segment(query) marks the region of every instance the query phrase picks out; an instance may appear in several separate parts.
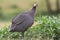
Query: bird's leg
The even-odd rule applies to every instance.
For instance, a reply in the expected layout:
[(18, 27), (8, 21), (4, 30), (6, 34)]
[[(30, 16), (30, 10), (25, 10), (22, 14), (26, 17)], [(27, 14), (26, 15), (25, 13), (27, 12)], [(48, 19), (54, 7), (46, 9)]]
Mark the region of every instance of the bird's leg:
[(21, 32), (21, 38), (24, 38), (24, 32)]

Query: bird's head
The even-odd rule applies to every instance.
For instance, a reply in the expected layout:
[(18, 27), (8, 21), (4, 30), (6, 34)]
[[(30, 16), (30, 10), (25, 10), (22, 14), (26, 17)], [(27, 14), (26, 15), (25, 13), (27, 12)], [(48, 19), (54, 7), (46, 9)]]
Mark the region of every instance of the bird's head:
[(34, 5), (33, 7), (37, 7), (38, 5), (36, 1), (35, 0)]

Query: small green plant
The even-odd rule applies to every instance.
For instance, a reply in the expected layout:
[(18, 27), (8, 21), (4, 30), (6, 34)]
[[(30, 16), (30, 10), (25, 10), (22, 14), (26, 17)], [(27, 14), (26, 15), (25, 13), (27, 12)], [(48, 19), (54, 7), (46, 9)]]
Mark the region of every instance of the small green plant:
[[(60, 28), (59, 30), (60, 26), (60, 19), (58, 17), (52, 16), (54, 17), (46, 16), (43, 16), (36, 18), (37, 19), (36, 22), (38, 21), (39, 22), (36, 26), (32, 26), (34, 27), (28, 29), (25, 33), (25, 38), (24, 39), (28, 40), (28, 39), (32, 40), (30, 39), (35, 40), (46, 40), (44, 39), (48, 40), (52, 39), (52, 40), (58, 37), (59, 40), (60, 36)], [(16, 32), (12, 33), (14, 32), (9, 32), (9, 27), (5, 27), (1, 29), (0, 30), (0, 38), (11, 38), (9, 39), (13, 38), (16, 39), (20, 39), (20, 33)], [(58, 36), (57, 37), (57, 35), (58, 35)]]

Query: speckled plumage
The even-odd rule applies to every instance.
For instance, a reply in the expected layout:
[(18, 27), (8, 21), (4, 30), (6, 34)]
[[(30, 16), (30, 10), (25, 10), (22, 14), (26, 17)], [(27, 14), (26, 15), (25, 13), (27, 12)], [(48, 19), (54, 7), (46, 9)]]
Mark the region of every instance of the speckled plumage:
[(10, 30), (10, 32), (21, 32), (22, 33), (22, 37), (24, 37), (24, 33), (28, 28), (32, 26), (34, 22), (34, 18), (36, 10), (36, 3), (34, 3), (34, 5), (32, 9), (26, 12), (24, 12), (21, 14), (20, 14), (13, 18)]

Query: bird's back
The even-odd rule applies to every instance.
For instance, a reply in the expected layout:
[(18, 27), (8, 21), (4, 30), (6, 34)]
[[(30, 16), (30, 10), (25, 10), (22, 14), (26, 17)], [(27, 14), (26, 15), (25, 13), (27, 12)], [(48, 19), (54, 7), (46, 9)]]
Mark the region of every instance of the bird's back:
[[(18, 17), (14, 18), (12, 22), (15, 22), (13, 23), (12, 23), (12, 27), (13, 31), (19, 32), (24, 31), (25, 31), (30, 27), (31, 27), (34, 22), (34, 19), (28, 14), (22, 14)], [(20, 21), (22, 20), (22, 22), (20, 24), (19, 21)], [(17, 19), (18, 21), (19, 24), (17, 24)], [(20, 17), (21, 20), (19, 20)]]

